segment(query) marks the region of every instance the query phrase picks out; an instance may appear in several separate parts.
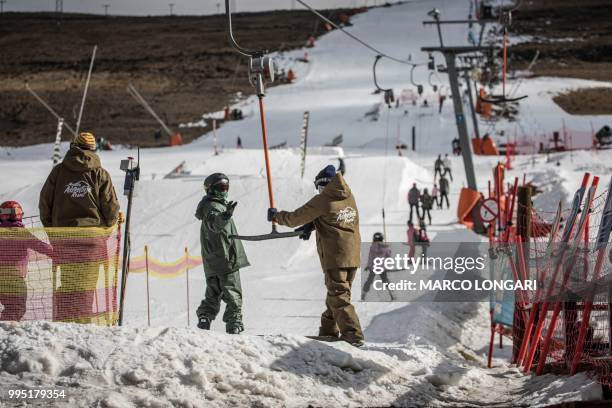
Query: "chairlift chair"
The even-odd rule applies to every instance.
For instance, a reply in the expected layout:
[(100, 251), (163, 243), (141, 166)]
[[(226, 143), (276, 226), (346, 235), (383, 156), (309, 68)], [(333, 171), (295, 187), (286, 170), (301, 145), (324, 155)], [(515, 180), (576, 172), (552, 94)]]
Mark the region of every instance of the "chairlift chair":
[(411, 84), (415, 86), (417, 89), (418, 95), (420, 96), (423, 94), (424, 88), (422, 84), (417, 84), (414, 80), (414, 74), (413, 76), (414, 71), (417, 66), (418, 65), (413, 65), (410, 72), (410, 80)]
[(377, 55), (373, 67), (373, 78), (375, 86), (378, 92), (383, 92), (385, 102), (390, 109), (395, 101), (394, 93), (391, 88), (385, 89), (380, 86), (378, 82), (377, 77), (376, 69), (378, 63), (382, 57), (381, 55)]

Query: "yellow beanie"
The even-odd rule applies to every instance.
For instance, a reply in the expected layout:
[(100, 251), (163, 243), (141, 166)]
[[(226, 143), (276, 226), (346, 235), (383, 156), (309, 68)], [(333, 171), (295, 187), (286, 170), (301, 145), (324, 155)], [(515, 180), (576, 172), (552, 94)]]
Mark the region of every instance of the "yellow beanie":
[(85, 132), (79, 134), (76, 138), (74, 142), (78, 147), (94, 151), (97, 149), (97, 145), (95, 136), (91, 133)]

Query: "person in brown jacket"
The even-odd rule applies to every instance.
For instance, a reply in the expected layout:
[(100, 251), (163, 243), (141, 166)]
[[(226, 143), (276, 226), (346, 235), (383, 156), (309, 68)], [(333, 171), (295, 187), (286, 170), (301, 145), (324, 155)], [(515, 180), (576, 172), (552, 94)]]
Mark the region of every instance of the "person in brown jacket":
[[(41, 221), (44, 227), (111, 227), (117, 223), (119, 216), (119, 205), (110, 175), (101, 165), (100, 160), (96, 153), (96, 138), (90, 133), (81, 133), (73, 142), (62, 162), (52, 169), (40, 193), (39, 208)], [(48, 232), (50, 241), (54, 248), (54, 259), (61, 267), (61, 286), (55, 294), (54, 319), (68, 322), (91, 323), (94, 316), (93, 302), (98, 280), (100, 266), (106, 264), (108, 253), (105, 235), (90, 237), (75, 236), (66, 241), (67, 230), (61, 238), (57, 229)]]
[(269, 219), (289, 227), (296, 227), (302, 225), (303, 239), (307, 239), (314, 228), (317, 233), (317, 248), (327, 287), (326, 308), (321, 317), (319, 336), (341, 337), (340, 339), (359, 347), (365, 342), (362, 329), (354, 307), (351, 303), (351, 288), (360, 264), (361, 239), (359, 229), (359, 215), (354, 196), (341, 173), (336, 173), (334, 166), (329, 165), (318, 174), (314, 181), (319, 193), (304, 205), (292, 212), (270, 210)]

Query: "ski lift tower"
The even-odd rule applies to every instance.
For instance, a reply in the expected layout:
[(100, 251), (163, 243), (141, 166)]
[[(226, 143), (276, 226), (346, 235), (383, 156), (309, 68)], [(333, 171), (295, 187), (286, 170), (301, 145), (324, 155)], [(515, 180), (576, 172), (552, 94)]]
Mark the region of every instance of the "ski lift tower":
[[(474, 191), (478, 191), (478, 187), (474, 167), (470, 140), (465, 117), (459, 85), (459, 73), (457, 65), (457, 56), (468, 54), (480, 53), (491, 50), (491, 47), (484, 47), (480, 45), (472, 46), (444, 46), (443, 38), (441, 28), (442, 24), (481, 24), (480, 41), (484, 32), (485, 24), (496, 22), (496, 20), (475, 20), (471, 19), (465, 20), (440, 20), (440, 10), (434, 9), (427, 14), (435, 20), (431, 21), (424, 21), (423, 25), (436, 25), (440, 44), (438, 47), (423, 47), (421, 50), (428, 53), (440, 52), (445, 56), (447, 71), (451, 90), (462, 155), (465, 169), (468, 188)], [(472, 209), (472, 217), (474, 224), (474, 231), (481, 233), (484, 232), (484, 228), (483, 223), (478, 213), (478, 205)]]

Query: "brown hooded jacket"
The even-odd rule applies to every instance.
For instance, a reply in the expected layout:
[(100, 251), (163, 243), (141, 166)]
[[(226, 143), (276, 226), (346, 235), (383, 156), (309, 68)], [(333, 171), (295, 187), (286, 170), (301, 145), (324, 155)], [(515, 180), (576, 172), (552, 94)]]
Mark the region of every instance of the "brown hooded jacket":
[(304, 205), (292, 212), (280, 211), (275, 218), (278, 224), (290, 227), (296, 227), (313, 221), (317, 232), (317, 249), (323, 269), (356, 268), (360, 267), (360, 253), (361, 241), (359, 229), (359, 214), (354, 197), (349, 187), (341, 174), (337, 173), (321, 193), (314, 197)]
[(101, 167), (100, 159), (95, 152), (81, 149), (73, 145), (66, 155), (62, 163), (53, 168), (41, 190), (39, 202), (40, 218), (45, 227), (109, 227), (117, 223), (119, 212), (119, 206), (116, 194), (109, 173)]

